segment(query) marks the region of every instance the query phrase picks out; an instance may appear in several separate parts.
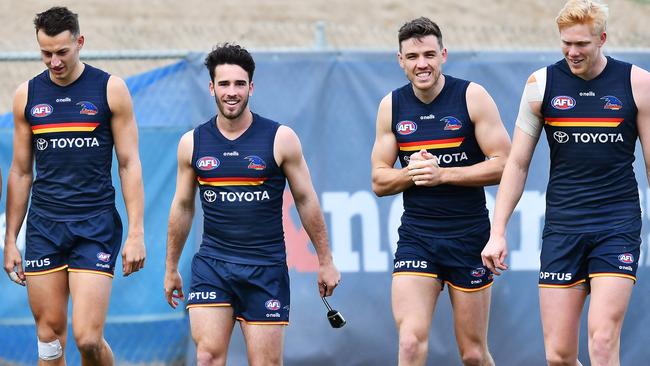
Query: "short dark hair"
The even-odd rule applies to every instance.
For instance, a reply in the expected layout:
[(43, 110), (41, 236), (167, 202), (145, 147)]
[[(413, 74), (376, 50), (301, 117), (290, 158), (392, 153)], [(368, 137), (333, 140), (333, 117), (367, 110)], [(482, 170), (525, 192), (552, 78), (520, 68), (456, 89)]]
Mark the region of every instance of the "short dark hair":
[(223, 43), (215, 46), (205, 59), (204, 63), (208, 70), (212, 81), (214, 80), (215, 74), (215, 69), (218, 65), (227, 64), (237, 65), (244, 69), (248, 74), (249, 78), (249, 82), (252, 81), (255, 68), (255, 63), (249, 52), (244, 48), (239, 45), (230, 43)]
[(55, 36), (65, 31), (70, 31), (74, 37), (79, 36), (80, 30), (78, 20), (78, 15), (65, 7), (53, 7), (41, 13), (38, 13), (34, 19), (34, 23), (36, 31), (42, 30), (47, 36)]
[(441, 30), (437, 24), (428, 18), (424, 17), (420, 17), (406, 23), (399, 29), (398, 34), (399, 49), (401, 50), (401, 46), (403, 41), (413, 38), (420, 39), (426, 36), (432, 35), (436, 37), (441, 48), (443, 47), (442, 36)]

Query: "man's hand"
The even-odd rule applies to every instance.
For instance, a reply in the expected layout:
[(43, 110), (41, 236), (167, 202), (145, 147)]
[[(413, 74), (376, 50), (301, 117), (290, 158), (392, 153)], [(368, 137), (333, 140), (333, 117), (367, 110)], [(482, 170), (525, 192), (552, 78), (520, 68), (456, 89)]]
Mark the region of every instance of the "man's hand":
[(336, 267), (332, 262), (328, 262), (330, 263), (320, 265), (318, 275), (318, 284), (319, 292), (321, 297), (330, 296), (332, 295), (334, 290), (339, 284), (341, 279), (341, 275)]
[(166, 271), (165, 276), (164, 282), (164, 286), (165, 296), (170, 306), (175, 309), (179, 304), (178, 300), (184, 300), (184, 296), (182, 288), (183, 286), (182, 282), (182, 278), (177, 269), (173, 271)]
[(409, 164), (407, 167), (409, 176), (417, 186), (426, 186), (430, 187), (438, 185), (442, 183), (441, 176), (441, 169), (438, 164), (438, 162), (434, 155), (423, 149), (418, 152), (412, 154), (409, 158)]
[(492, 235), (481, 253), (482, 263), (491, 271), (496, 275), (501, 275), (500, 269), (502, 271), (508, 270), (508, 266), (504, 263), (508, 253), (505, 237)]
[(129, 234), (122, 250), (122, 260), (123, 274), (125, 277), (144, 268), (146, 252), (143, 234)]
[(20, 285), (25, 286), (25, 282), (26, 278), (23, 270), (22, 263), (22, 258), (20, 252), (17, 247), (15, 243), (11, 243), (7, 241), (5, 244), (4, 253), (4, 268), (10, 279), (14, 282)]

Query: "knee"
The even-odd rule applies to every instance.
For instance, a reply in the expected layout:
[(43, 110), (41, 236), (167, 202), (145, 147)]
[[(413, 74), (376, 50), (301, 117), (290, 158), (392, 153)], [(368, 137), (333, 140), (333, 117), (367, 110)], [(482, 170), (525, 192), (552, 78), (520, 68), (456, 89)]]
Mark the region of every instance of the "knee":
[(226, 357), (225, 352), (221, 352), (215, 349), (207, 349), (204, 347), (197, 346), (197, 366), (216, 366), (225, 365)]
[(56, 339), (62, 339), (62, 343), (67, 330), (67, 324), (65, 320), (61, 321), (52, 320), (38, 319), (36, 323), (37, 333), (38, 339), (45, 341), (52, 341)]
[(424, 336), (411, 332), (401, 332), (399, 339), (399, 349), (401, 356), (408, 360), (412, 360), (417, 359), (424, 354), (426, 354), (428, 347), (428, 337)]
[(464, 366), (478, 366), (487, 365), (490, 358), (487, 352), (478, 347), (473, 348), (461, 351), (461, 356), (462, 362)]
[(101, 350), (103, 346), (104, 342), (103, 338), (101, 334), (89, 333), (83, 333), (79, 334), (75, 334), (75, 340), (78, 349), (81, 354), (87, 357), (93, 357), (100, 354)]
[(615, 356), (619, 340), (617, 336), (612, 332), (597, 331), (591, 334), (589, 340), (590, 352), (596, 360), (607, 361)]
[(574, 354), (568, 352), (546, 351), (547, 366), (575, 366), (577, 363), (577, 356)]
[(251, 358), (249, 354), (250, 366), (278, 366), (282, 365), (282, 357), (279, 355), (265, 355), (262, 357), (253, 357)]

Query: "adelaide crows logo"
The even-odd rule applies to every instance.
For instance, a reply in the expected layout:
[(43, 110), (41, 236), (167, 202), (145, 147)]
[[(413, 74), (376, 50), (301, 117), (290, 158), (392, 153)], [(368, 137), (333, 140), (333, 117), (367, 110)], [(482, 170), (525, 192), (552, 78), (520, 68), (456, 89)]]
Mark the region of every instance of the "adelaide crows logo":
[(93, 103), (86, 101), (82, 101), (80, 102), (75, 105), (80, 106), (81, 106), (80, 114), (89, 115), (95, 115), (98, 113), (98, 109)]
[(260, 170), (264, 170), (266, 168), (266, 164), (263, 159), (257, 156), (251, 155), (244, 158), (249, 161), (248, 169)]
[(607, 101), (606, 102), (603, 108), (605, 109), (614, 110), (619, 110), (623, 107), (622, 103), (617, 97), (613, 96), (605, 96), (599, 99), (603, 100)]
[(448, 116), (443, 118), (442, 117), (441, 121), (446, 122), (444, 129), (445, 130), (455, 131), (460, 129), (461, 127), (462, 129), (462, 122), (456, 118), (452, 116)]

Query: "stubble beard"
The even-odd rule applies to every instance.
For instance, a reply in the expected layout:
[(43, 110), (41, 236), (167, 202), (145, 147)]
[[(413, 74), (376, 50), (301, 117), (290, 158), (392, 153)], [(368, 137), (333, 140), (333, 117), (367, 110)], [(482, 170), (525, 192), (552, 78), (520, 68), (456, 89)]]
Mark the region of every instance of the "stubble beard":
[(242, 114), (246, 108), (248, 103), (248, 97), (247, 95), (244, 100), (243, 98), (239, 109), (232, 112), (228, 112), (224, 106), (225, 102), (220, 101), (218, 97), (215, 94), (215, 99), (219, 112), (221, 116), (227, 119), (232, 120), (239, 118)]

